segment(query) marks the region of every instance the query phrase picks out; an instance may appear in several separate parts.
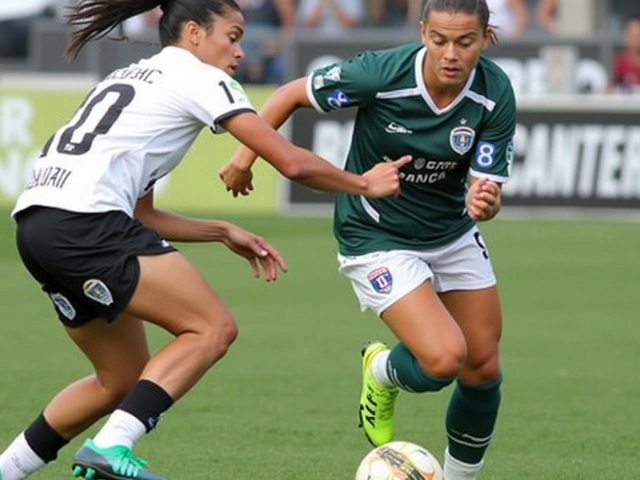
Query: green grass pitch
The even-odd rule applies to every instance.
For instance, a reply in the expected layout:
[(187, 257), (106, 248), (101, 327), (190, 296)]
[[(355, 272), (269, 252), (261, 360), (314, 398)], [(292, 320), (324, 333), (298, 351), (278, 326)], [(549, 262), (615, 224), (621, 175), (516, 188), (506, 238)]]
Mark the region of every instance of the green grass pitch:
[[(360, 313), (348, 282), (336, 273), (335, 247), (328, 218), (223, 216), (263, 235), (283, 253), (291, 271), (270, 285), (252, 278), (248, 265), (219, 245), (179, 245), (235, 313), (241, 334), (225, 358), (161, 420), (158, 429), (137, 444), (135, 453), (151, 461), (150, 469), (175, 480), (285, 479), (290, 480), (352, 480), (358, 462), (370, 448), (355, 425), (360, 382), (359, 344), (370, 337), (393, 341), (374, 314)], [(639, 252), (640, 224), (598, 221), (497, 220), (482, 227), (499, 280), (505, 321), (501, 356), (505, 375), (502, 410), (481, 480), (590, 480), (595, 478), (640, 479), (638, 452), (640, 385), (640, 256)], [(2, 325), (0, 331), (0, 451), (37, 414), (60, 387), (90, 372), (89, 365), (65, 337), (47, 300), (22, 267), (13, 244), (13, 228), (5, 208), (0, 221), (0, 289), (2, 300)], [(450, 388), (434, 395), (400, 395), (397, 408), (397, 437), (423, 444), (441, 458), (445, 442), (443, 419)], [(32, 478), (37, 479), (71, 479), (70, 460), (83, 438), (78, 438), (60, 454), (59, 460)], [(168, 339), (164, 331), (148, 330), (154, 350)]]

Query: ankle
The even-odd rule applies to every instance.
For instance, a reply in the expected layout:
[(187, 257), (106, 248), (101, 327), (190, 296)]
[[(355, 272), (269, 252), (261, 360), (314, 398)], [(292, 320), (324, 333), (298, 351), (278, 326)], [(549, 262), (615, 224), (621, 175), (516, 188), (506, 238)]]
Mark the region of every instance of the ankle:
[(460, 460), (455, 458), (449, 453), (448, 447), (445, 451), (445, 459), (443, 467), (444, 475), (444, 480), (477, 480), (478, 473), (483, 466), (484, 460), (482, 460), (478, 463), (474, 464), (465, 463)]

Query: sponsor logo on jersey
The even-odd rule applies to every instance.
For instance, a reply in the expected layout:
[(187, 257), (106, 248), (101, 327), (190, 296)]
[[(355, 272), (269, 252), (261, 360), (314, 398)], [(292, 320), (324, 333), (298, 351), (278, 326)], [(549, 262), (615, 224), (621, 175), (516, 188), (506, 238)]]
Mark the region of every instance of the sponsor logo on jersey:
[(75, 318), (76, 314), (75, 308), (73, 306), (66, 297), (59, 293), (53, 293), (49, 295), (54, 304), (57, 308), (67, 319), (72, 320)]
[(327, 101), (328, 105), (333, 109), (337, 109), (345, 107), (349, 105), (351, 101), (347, 94), (341, 90), (335, 90), (328, 96)]
[(241, 84), (237, 81), (235, 80), (231, 80), (230, 84), (229, 84), (232, 89), (244, 95), (245, 93), (245, 91)]
[(402, 134), (407, 134), (409, 135), (413, 133), (413, 131), (395, 122), (391, 122), (385, 129), (385, 132), (395, 134), (393, 133)]
[(372, 286), (377, 293), (387, 294), (391, 292), (393, 285), (393, 279), (391, 273), (388, 268), (383, 266), (376, 269), (369, 273), (367, 277)]
[(324, 74), (323, 78), (327, 80), (336, 82), (340, 80), (341, 78), (341, 67), (339, 66), (335, 66), (329, 70)]
[(96, 279), (91, 279), (84, 282), (83, 287), (84, 294), (89, 298), (97, 302), (107, 306), (113, 304), (113, 297), (110, 291), (106, 285), (100, 280)]
[(453, 150), (460, 155), (463, 155), (469, 152), (473, 145), (475, 137), (475, 131), (468, 127), (464, 126), (460, 126), (451, 130), (450, 137), (450, 145)]

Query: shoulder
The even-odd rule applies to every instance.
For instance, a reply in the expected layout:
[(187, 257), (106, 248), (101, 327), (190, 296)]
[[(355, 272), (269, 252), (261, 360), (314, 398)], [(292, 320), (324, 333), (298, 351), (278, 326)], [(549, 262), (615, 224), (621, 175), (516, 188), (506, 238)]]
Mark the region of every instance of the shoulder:
[(495, 102), (507, 99), (513, 99), (515, 96), (511, 80), (503, 69), (496, 63), (492, 60), (482, 55), (476, 68), (475, 77), (471, 86), (471, 90)]
[[(424, 48), (422, 44), (416, 43), (414, 44), (408, 44), (386, 49), (367, 51), (361, 53), (355, 57), (373, 64), (382, 69), (395, 68), (393, 69), (401, 68), (407, 65), (407, 61), (414, 59), (418, 52)], [(412, 62), (409, 66), (413, 67)]]
[(418, 54), (424, 47), (420, 44), (409, 44), (392, 48), (379, 50), (365, 51), (351, 58), (347, 63), (351, 63), (359, 66), (359, 70), (372, 82), (376, 85), (376, 88), (384, 89), (407, 88), (415, 85), (415, 61)]
[(483, 55), (480, 58), (476, 71), (478, 79), (483, 81), (487, 89), (500, 91), (506, 88), (511, 88), (511, 81), (504, 69), (495, 62), (487, 57)]

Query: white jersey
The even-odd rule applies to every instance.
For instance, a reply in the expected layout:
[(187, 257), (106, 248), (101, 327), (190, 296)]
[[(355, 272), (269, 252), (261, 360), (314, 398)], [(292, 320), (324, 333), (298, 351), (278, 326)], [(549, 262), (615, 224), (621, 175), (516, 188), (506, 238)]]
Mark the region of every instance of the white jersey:
[(187, 50), (177, 47), (165, 47), (161, 52), (110, 74), (92, 90), (69, 122), (57, 131), (45, 146), (31, 176), (11, 215), (34, 205), (53, 207), (76, 212), (99, 212), (121, 210), (132, 216), (136, 201), (150, 191), (154, 183), (177, 166), (203, 127), (209, 126), (215, 134), (225, 132), (218, 122), (243, 111), (255, 111), (240, 84), (223, 71), (201, 62)]

